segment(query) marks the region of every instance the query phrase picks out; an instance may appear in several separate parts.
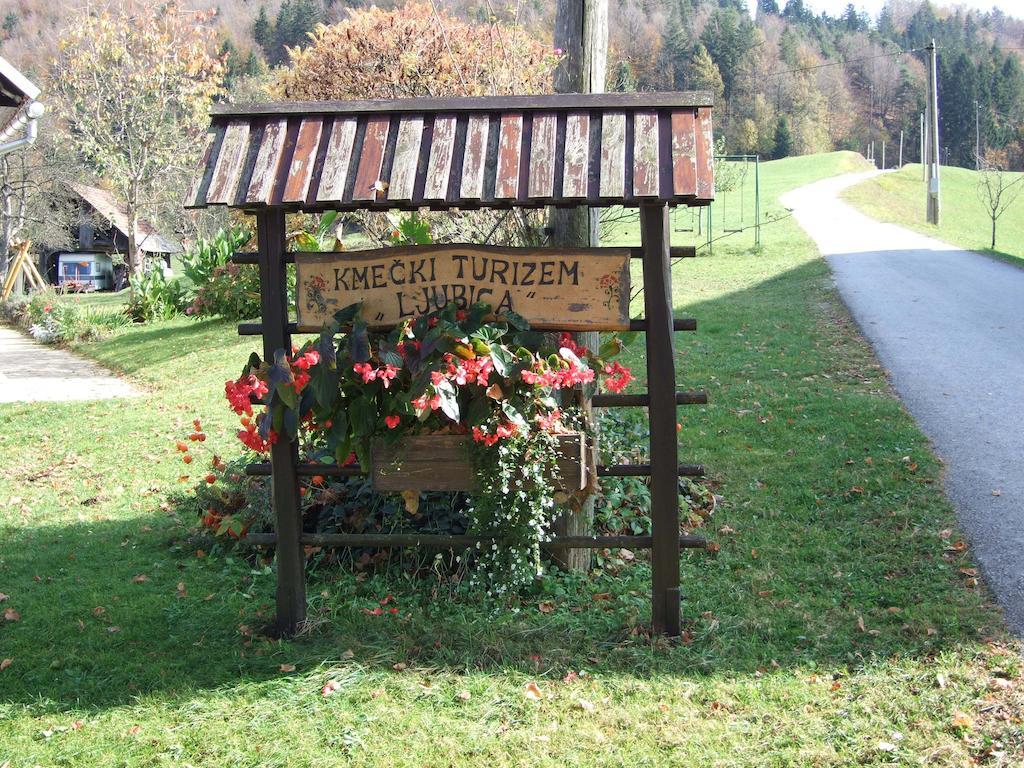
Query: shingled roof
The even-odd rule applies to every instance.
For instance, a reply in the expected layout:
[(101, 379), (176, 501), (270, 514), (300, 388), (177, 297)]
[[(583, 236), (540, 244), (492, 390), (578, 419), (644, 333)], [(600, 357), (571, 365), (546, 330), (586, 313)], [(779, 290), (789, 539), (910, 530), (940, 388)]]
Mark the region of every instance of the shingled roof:
[(218, 205), (250, 209), (270, 206), (309, 210), (490, 208), (617, 204), (633, 206), (649, 202), (706, 206), (714, 197), (710, 93), (659, 93), (415, 99), (339, 102), (290, 102), (215, 109), (205, 151), (185, 203), (190, 209)]

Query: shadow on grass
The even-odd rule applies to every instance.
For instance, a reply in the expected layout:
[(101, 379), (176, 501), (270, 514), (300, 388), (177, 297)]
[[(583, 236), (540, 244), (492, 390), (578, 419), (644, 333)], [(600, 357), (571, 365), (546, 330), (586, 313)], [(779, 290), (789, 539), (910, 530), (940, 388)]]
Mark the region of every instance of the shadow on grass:
[[(649, 640), (642, 630), (649, 618), (649, 572), (643, 562), (587, 580), (566, 575), (549, 579), (514, 612), (497, 612), (469, 594), (451, 597), (437, 579), (411, 580), (398, 568), (363, 580), (346, 570), (315, 568), (308, 587), (311, 632), (295, 640), (279, 643), (252, 635), (272, 618), (273, 573), (221, 555), (197, 557), (194, 547), (170, 545), (167, 516), (9, 531), (3, 544), (4, 588), (22, 618), (0, 627), (3, 653), (14, 662), (0, 680), (0, 702), (40, 709), (115, 707), (152, 694), (181, 701), (200, 691), (281, 677), (280, 664), (297, 664), (301, 672), (336, 662), (350, 649), (353, 663), (387, 672), (396, 664), (459, 674), (490, 671), (560, 679), (569, 669), (622, 678), (748, 675), (770, 667), (840, 671), (884, 658), (926, 658), (1000, 632), (1000, 618), (977, 589), (968, 589), (958, 569), (971, 563), (945, 531), (956, 524), (939, 488), (939, 468), (917, 428), (888, 392), (885, 377), (827, 286), (825, 265), (815, 262), (735, 294), (686, 309), (701, 320), (703, 333), (680, 340), (681, 384), (709, 388), (711, 406), (681, 410), (681, 454), (706, 462), (726, 500), (711, 523), (720, 552), (683, 554), (685, 635), (678, 641)], [(161, 341), (195, 345), (196, 326), (153, 331)], [(399, 612), (368, 615), (383, 600)], [(152, 360), (152, 351), (138, 342), (134, 348)]]
[(132, 374), (181, 358), (199, 349), (221, 343), (225, 327), (234, 327), (237, 322), (219, 319), (193, 320), (172, 324), (160, 323), (148, 329), (116, 336), (90, 345), (90, 354), (105, 365), (116, 368), (123, 373)]

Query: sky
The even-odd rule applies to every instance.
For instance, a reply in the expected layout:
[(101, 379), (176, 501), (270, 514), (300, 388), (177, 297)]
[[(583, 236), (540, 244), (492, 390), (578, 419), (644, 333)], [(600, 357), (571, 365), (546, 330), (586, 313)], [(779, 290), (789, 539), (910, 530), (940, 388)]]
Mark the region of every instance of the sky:
[[(960, 5), (970, 9), (987, 10), (997, 7), (1009, 15), (1019, 18), (1024, 18), (1024, 0), (951, 0), (947, 2), (943, 0), (933, 0), (933, 5), (942, 6), (953, 6)], [(859, 10), (867, 11), (874, 20), (886, 0), (805, 0), (805, 5), (817, 12), (825, 11), (834, 16), (840, 14), (845, 8), (848, 3), (852, 1)], [(752, 10), (756, 8), (757, 0), (748, 0), (748, 4)], [(778, 0), (779, 7), (784, 7), (786, 0)]]

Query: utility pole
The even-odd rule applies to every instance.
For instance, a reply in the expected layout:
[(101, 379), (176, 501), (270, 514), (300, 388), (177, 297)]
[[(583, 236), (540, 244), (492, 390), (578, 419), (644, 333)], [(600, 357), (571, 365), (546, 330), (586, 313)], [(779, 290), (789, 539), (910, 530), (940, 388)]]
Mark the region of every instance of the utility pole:
[(938, 125), (937, 64), (937, 56), (934, 38), (926, 49), (929, 54), (930, 64), (929, 73), (928, 124), (927, 128), (929, 140), (926, 219), (930, 223), (938, 226), (940, 218), (940, 169), (941, 148), (939, 144)]
[(922, 180), (927, 182), (927, 133), (925, 127), (926, 125), (925, 114), (923, 111), (920, 116), (920, 153), (919, 157), (922, 168)]
[[(604, 93), (608, 37), (608, 0), (558, 0), (556, 5), (554, 45), (562, 50), (563, 56), (554, 73), (554, 90), (559, 93)], [(564, 209), (550, 209), (548, 218), (552, 245), (580, 247), (597, 246), (599, 241), (599, 210), (582, 207)], [(561, 518), (555, 522), (555, 533), (561, 535), (589, 535), (593, 533), (594, 499), (591, 495), (577, 505), (569, 504)], [(586, 572), (591, 566), (592, 552), (588, 549), (569, 549), (556, 554), (553, 559), (561, 568)], [(598, 333), (581, 333), (576, 335), (579, 343), (595, 351), (599, 348)], [(586, 418), (590, 419), (590, 400), (581, 403)]]
[(901, 169), (903, 165), (903, 152), (904, 136), (904, 132), (901, 128), (900, 134), (899, 151), (899, 162), (897, 168)]

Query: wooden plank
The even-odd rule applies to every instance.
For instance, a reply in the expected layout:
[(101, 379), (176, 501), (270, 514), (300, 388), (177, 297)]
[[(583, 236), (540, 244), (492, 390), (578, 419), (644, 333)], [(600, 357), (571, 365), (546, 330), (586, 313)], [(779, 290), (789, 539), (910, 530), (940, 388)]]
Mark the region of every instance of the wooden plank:
[(457, 123), (456, 117), (452, 115), (438, 115), (434, 122), (432, 142), (424, 191), (424, 200), (445, 200), (447, 196), (454, 149)]
[(391, 327), (406, 319), (430, 312), (452, 302), (464, 307), (477, 302), (489, 303), (497, 314), (511, 310), (523, 316), (534, 327), (544, 329), (587, 330), (629, 329), (629, 266), (631, 248), (509, 248), (460, 244), (318, 254), (295, 253), (297, 273), (297, 326), (300, 331), (317, 331), (337, 310), (361, 300), (365, 319), (374, 327)]
[(394, 200), (410, 200), (413, 195), (423, 133), (424, 119), (422, 115), (402, 116), (399, 126), (388, 190), (388, 198)]
[(588, 192), (589, 148), (589, 115), (585, 112), (575, 112), (567, 115), (564, 154), (563, 187), (562, 198), (585, 198)]
[(234, 200), (240, 175), (245, 161), (250, 129), (248, 121), (235, 120), (228, 123), (206, 197), (207, 204), (226, 204)]
[[(341, 533), (304, 533), (300, 538), (301, 543), (309, 546), (332, 547), (361, 547), (384, 548), (418, 547), (426, 549), (461, 549), (475, 547), (479, 543), (501, 543), (502, 539), (484, 536), (408, 533), (349, 534)], [(580, 547), (602, 549), (608, 548), (651, 549), (653, 537), (642, 535), (623, 535), (597, 536), (581, 535), (577, 536), (560, 536), (540, 543), (541, 548), (548, 551)], [(237, 542), (242, 545), (269, 546), (276, 544), (277, 538), (274, 533), (248, 533)], [(707, 549), (708, 541), (702, 537), (690, 535), (679, 535), (678, 540), (679, 549)]]
[(688, 196), (696, 194), (695, 122), (694, 114), (691, 110), (673, 112), (671, 116), (673, 194), (677, 196)]
[(495, 189), (495, 199), (515, 199), (518, 195), (521, 156), (522, 148), (523, 117), (521, 113), (511, 113), (502, 115), (500, 122), (499, 142)]
[[(404, 438), (398, 445), (388, 447), (381, 443), (374, 444), (372, 452), (372, 481), (374, 490), (380, 492), (407, 491), (471, 491), (477, 489), (476, 477), (470, 458), (471, 438), (465, 435), (415, 435)], [(580, 490), (587, 486), (586, 439), (582, 433), (558, 435), (558, 475), (551, 480), (556, 490), (570, 493)]]
[(390, 120), (388, 116), (375, 115), (368, 118), (359, 160), (353, 193), (353, 200), (373, 201), (377, 198), (381, 180), (381, 172), (389, 128)]
[(330, 134), (316, 198), (318, 202), (339, 201), (343, 199), (350, 168), (357, 123), (353, 116), (335, 120)]
[(695, 132), (696, 146), (696, 195), (699, 200), (712, 200), (714, 196), (713, 141), (710, 109), (702, 108), (697, 111)]
[(460, 198), (468, 200), (480, 200), (483, 195), (483, 184), (486, 158), (487, 140), (489, 128), (489, 117), (485, 115), (474, 115), (469, 116), (464, 148), (460, 194)]
[(322, 135), (323, 119), (312, 118), (302, 120), (297, 137), (295, 146), (287, 176), (282, 201), (287, 202), (304, 202), (307, 197), (311, 180)]
[(209, 181), (212, 177), (213, 171), (211, 163), (215, 164), (214, 152), (219, 142), (223, 130), (222, 126), (211, 125), (207, 135), (204, 151), (194, 173), (192, 181), (184, 199), (184, 208), (203, 207), (207, 204), (204, 186), (208, 191)]
[(677, 417), (675, 383), (675, 359), (673, 347), (673, 309), (670, 261), (670, 236), (668, 206), (663, 204), (645, 204), (640, 207), (641, 240), (644, 251), (643, 269), (645, 314), (647, 319), (646, 348), (647, 376), (649, 393), (651, 518), (652, 522), (652, 623), (654, 632), (676, 636), (680, 634), (679, 577), (679, 555), (675, 540), (679, 533)]
[(556, 94), (524, 96), (452, 97), (429, 97), (374, 100), (277, 102), (240, 105), (214, 105), (210, 112), (217, 117), (231, 116), (352, 114), (405, 113), (490, 112), (608, 109), (622, 111), (635, 109), (709, 107), (713, 106), (713, 95), (708, 91), (681, 91), (677, 92), (640, 92), (624, 93)]
[(556, 148), (557, 118), (554, 113), (543, 113), (537, 115), (533, 120), (528, 187), (528, 196), (532, 198), (551, 198), (554, 193), (555, 154)]
[(287, 121), (283, 119), (269, 121), (265, 127), (260, 147), (256, 159), (245, 199), (245, 203), (265, 204), (269, 203), (272, 195), (287, 135)]
[[(293, 635), (301, 628), (306, 616), (305, 575), (305, 555), (300, 539), (302, 532), (302, 519), (297, 472), (298, 444), (282, 433), (270, 450), (271, 472), (271, 498), (277, 536), (276, 557), (276, 631), (282, 635)], [(263, 342), (264, 358), (272, 360), (276, 350), (291, 348), (291, 338), (287, 330), (288, 312), (285, 287), (286, 275), (283, 257), (285, 249), (285, 217), (282, 209), (257, 213), (257, 234), (258, 240), (262, 323), (264, 327)]]
[(637, 197), (657, 197), (659, 193), (659, 155), (658, 116), (656, 112), (637, 112), (634, 116), (633, 193)]
[(624, 112), (606, 113), (602, 119), (601, 154), (600, 181), (599, 196), (609, 198), (622, 198), (625, 190), (625, 123), (626, 117)]

